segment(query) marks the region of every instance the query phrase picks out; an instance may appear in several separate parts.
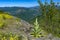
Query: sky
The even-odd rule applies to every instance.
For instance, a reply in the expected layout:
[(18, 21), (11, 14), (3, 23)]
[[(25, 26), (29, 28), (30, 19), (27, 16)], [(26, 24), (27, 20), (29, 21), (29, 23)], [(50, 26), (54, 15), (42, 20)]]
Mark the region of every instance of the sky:
[[(23, 7), (31, 7), (38, 6), (39, 5), (37, 1), (38, 0), (0, 0), (0, 7), (10, 7), (14, 6)], [(60, 2), (60, 0), (54, 0), (54, 2)], [(44, 2), (44, 0), (41, 1)], [(49, 3), (49, 0), (48, 1)]]

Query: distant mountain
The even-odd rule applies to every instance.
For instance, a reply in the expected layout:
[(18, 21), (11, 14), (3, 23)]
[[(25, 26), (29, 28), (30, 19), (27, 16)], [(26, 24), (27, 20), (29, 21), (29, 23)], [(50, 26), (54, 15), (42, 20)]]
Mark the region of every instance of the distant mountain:
[[(31, 19), (32, 19), (40, 15), (41, 15), (41, 13), (39, 7), (40, 6), (37, 6), (28, 8), (24, 7), (0, 7), (0, 10), (7, 12), (9, 12), (9, 14), (20, 18), (26, 21), (31, 21)], [(59, 9), (60, 9), (60, 6), (55, 6)]]
[[(8, 13), (12, 15), (20, 18), (27, 21), (31, 20), (32, 19), (36, 16), (40, 14), (39, 11), (39, 7), (37, 6), (35, 7), (26, 8), (24, 7), (0, 7), (0, 10), (7, 12), (10, 12)], [(29, 19), (29, 20), (28, 20), (28, 19)]]

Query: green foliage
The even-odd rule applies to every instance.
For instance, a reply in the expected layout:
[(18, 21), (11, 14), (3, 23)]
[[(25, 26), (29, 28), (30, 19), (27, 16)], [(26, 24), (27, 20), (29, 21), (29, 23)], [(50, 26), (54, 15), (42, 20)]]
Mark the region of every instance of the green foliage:
[(58, 9), (53, 1), (54, 0), (50, 0), (50, 4), (45, 0), (45, 1), (44, 5), (41, 1), (42, 0), (37, 1), (39, 2), (42, 15), (41, 18), (43, 19), (40, 19), (39, 23), (41, 24), (39, 24), (41, 28), (45, 30), (46, 32), (51, 33), (55, 36), (60, 37), (60, 17), (59, 19), (60, 15), (60, 9)]
[(5, 22), (0, 22), (0, 28), (3, 28), (5, 24), (3, 23)]
[(0, 28), (3, 28), (5, 25), (5, 21), (4, 23), (3, 17), (2, 19), (0, 15)]
[(39, 37), (46, 36), (46, 35), (42, 29), (40, 27), (38, 23), (37, 17), (36, 20), (34, 23), (34, 27), (33, 27), (31, 35), (32, 35), (37, 38)]
[(0, 16), (0, 29), (4, 29), (3, 28), (8, 26), (6, 25), (8, 25), (15, 21), (16, 23), (20, 21), (19, 18), (15, 18), (7, 13), (3, 12), (0, 12), (1, 13)]
[(20, 39), (21, 37), (21, 36), (16, 34), (8, 33), (6, 33), (0, 32), (0, 40), (22, 40)]
[(4, 13), (4, 11), (0, 10), (0, 14)]

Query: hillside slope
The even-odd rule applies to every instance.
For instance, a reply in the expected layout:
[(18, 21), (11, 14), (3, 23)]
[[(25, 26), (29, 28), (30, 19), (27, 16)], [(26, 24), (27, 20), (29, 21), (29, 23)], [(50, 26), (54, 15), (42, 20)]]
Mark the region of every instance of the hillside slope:
[[(39, 8), (33, 7), (29, 8), (21, 7), (0, 7), (0, 10), (7, 12), (10, 12), (8, 13), (12, 15), (20, 18), (27, 21), (31, 20), (33, 18), (38, 15), (39, 15)], [(28, 20), (28, 19), (29, 19), (29, 20)]]
[[(24, 37), (23, 40), (28, 40), (26, 39), (28, 34), (29, 34), (30, 29), (29, 28), (33, 26), (27, 22), (19, 18), (10, 15), (3, 12), (0, 12), (0, 33), (5, 33), (4, 36), (6, 33), (12, 33), (12, 34), (22, 35)], [(25, 39), (24, 39), (25, 38)]]

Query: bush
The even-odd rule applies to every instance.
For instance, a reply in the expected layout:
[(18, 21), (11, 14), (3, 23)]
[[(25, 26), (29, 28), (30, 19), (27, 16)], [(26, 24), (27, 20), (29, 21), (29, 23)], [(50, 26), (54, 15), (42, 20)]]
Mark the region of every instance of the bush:
[(52, 34), (55, 36), (60, 37), (60, 22), (59, 24), (60, 18), (60, 9), (57, 7), (55, 7), (59, 5), (57, 4), (56, 6), (55, 3), (52, 1), (54, 0), (50, 0), (50, 2), (49, 4), (46, 0), (44, 4), (40, 1), (42, 0), (40, 0), (38, 1), (40, 5), (40, 9), (42, 14), (41, 19), (39, 22), (41, 22), (39, 24), (41, 28), (43, 28), (47, 33), (51, 33)]
[(44, 32), (45, 31), (41, 29), (38, 22), (37, 17), (35, 23), (34, 21), (34, 26), (32, 30), (31, 35), (37, 38), (40, 37), (46, 36), (47, 34), (48, 33)]

